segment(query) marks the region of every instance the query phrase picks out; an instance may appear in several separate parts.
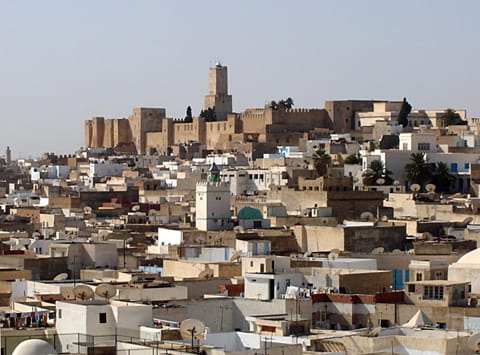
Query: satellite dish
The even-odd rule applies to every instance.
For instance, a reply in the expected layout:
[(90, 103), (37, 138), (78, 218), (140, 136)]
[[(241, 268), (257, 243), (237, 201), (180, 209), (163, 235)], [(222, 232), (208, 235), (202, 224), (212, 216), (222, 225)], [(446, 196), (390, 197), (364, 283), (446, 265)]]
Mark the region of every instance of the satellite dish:
[(375, 254), (375, 255), (384, 253), (384, 248), (382, 247), (376, 247), (378, 248), (374, 248), (371, 253), (371, 254)]
[(376, 178), (376, 183), (379, 185), (383, 185), (385, 183), (385, 179), (383, 178), (378, 178), (377, 180)]
[(333, 251), (328, 254), (328, 259), (330, 260), (334, 260), (338, 258), (339, 254)]
[(367, 337), (378, 337), (378, 336), (380, 333), (382, 329), (382, 327), (380, 326), (378, 326), (368, 333)]
[(399, 249), (394, 249), (392, 252), (392, 254), (399, 255), (399, 254), (403, 254), (403, 252)]
[(222, 233), (218, 233), (215, 237), (214, 236), (213, 243), (218, 243), (216, 242), (221, 241), (225, 233), (224, 232), (220, 232)]
[(437, 187), (433, 184), (427, 184), (425, 188), (426, 188), (427, 192), (432, 193), (434, 193), (436, 188)]
[(413, 184), (410, 186), (410, 190), (414, 192), (416, 192), (420, 191), (421, 187), (419, 184)]
[(117, 289), (114, 285), (108, 284), (101, 284), (96, 287), (95, 292), (96, 295), (102, 297), (106, 299), (109, 299), (116, 295)]
[(468, 338), (467, 343), (470, 349), (478, 353), (480, 352), (480, 333), (476, 333), (474, 334)]
[(192, 349), (194, 346), (194, 340), (205, 339), (205, 325), (200, 320), (194, 319), (186, 319), (181, 322), (180, 327), (180, 332), (182, 339), (187, 340), (191, 339), (191, 343)]
[(236, 261), (241, 258), (242, 254), (242, 251), (239, 250), (239, 251), (234, 252), (230, 258), (230, 262), (232, 262)]
[(134, 206), (130, 209), (134, 212), (138, 212), (140, 209), (140, 205), (136, 205)]
[(400, 185), (400, 181), (398, 180), (394, 180), (393, 185), (398, 186)]
[(464, 227), (464, 228), (473, 221), (473, 217), (469, 217), (465, 218), (462, 222), (458, 222), (454, 224), (459, 227)]
[(367, 212), (362, 212), (360, 215), (360, 219), (369, 221), (373, 221), (375, 218), (374, 214), (371, 212), (365, 211)]
[(68, 274), (66, 273), (61, 273), (57, 275), (53, 278), (53, 281), (62, 281), (68, 279)]
[(86, 206), (83, 208), (83, 212), (86, 214), (91, 214), (92, 212), (92, 208), (90, 206)]
[(80, 285), (73, 288), (73, 292), (76, 298), (83, 300), (91, 299), (92, 298), (94, 294), (93, 290), (89, 287), (85, 285)]
[(204, 236), (199, 236), (195, 238), (195, 242), (199, 244), (204, 244), (206, 240)]
[(206, 269), (202, 271), (201, 271), (198, 275), (199, 278), (206, 279), (213, 277), (214, 277), (214, 270), (210, 269)]
[(429, 232), (423, 232), (421, 238), (425, 240), (433, 240), (434, 238), (433, 234)]

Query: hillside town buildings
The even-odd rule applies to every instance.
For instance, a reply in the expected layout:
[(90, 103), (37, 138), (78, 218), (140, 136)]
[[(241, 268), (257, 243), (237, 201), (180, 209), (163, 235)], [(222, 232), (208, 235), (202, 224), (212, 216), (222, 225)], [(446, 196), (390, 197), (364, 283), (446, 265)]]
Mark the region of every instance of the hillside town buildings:
[(69, 156), (46, 153), (41, 159), (13, 160), (9, 146), (0, 162), (0, 346), (2, 354), (49, 352), (79, 354), (297, 354), (313, 352), (343, 354), (474, 354), (480, 341), (480, 281), (477, 274), (480, 267), (479, 122), (462, 110), (413, 109), (400, 121), (406, 100), (331, 100), (316, 108), (296, 108), (291, 98), (234, 113), (233, 96), (229, 91), (227, 67), (219, 63), (209, 69), (208, 91), (201, 114), (178, 119), (169, 117), (166, 108), (137, 107), (128, 118), (93, 117), (85, 122), (85, 146)]

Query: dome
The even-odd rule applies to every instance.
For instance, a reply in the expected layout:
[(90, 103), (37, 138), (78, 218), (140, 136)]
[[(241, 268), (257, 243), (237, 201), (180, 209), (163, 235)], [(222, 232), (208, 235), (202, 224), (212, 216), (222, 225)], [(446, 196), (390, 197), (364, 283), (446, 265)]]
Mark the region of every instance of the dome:
[(263, 217), (261, 213), (258, 209), (251, 207), (243, 207), (239, 212), (237, 216), (237, 219), (242, 220), (259, 220), (263, 219)]
[(467, 253), (460, 258), (456, 263), (457, 264), (479, 264), (480, 266), (480, 248), (477, 248)]
[(52, 345), (47, 342), (47, 341), (39, 339), (30, 339), (22, 342), (16, 347), (12, 353), (12, 355), (55, 355), (58, 353), (54, 349)]

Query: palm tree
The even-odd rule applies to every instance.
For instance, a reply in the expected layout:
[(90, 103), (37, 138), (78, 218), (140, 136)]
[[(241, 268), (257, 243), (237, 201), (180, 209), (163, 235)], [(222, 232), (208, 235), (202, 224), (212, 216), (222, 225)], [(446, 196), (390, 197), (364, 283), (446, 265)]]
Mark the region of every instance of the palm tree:
[(327, 174), (328, 168), (331, 162), (331, 158), (329, 154), (327, 154), (325, 150), (321, 149), (319, 149), (313, 154), (312, 158), (314, 163), (314, 166), (317, 172), (320, 176), (324, 176)]
[(436, 191), (442, 193), (449, 193), (455, 181), (455, 176), (451, 174), (447, 164), (443, 162), (437, 162), (437, 163), (433, 171), (433, 177), (432, 181), (436, 187)]
[[(383, 162), (380, 160), (373, 160), (370, 164), (369, 168), (363, 173), (363, 184), (367, 186), (380, 185), (390, 185), (393, 183), (393, 179), (389, 176), (393, 173), (385, 168)], [(382, 184), (379, 184), (379, 178), (384, 180)]]
[(406, 164), (405, 168), (405, 172), (407, 180), (412, 184), (427, 184), (432, 178), (432, 166), (428, 163), (428, 159), (425, 153), (412, 153), (410, 156), (410, 163)]

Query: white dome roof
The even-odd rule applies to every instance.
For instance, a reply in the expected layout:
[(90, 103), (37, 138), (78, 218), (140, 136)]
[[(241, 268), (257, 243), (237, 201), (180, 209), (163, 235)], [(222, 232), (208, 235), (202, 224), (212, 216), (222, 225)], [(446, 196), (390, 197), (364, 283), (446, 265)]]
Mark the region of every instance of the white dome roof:
[(44, 340), (38, 339), (30, 339), (22, 342), (18, 345), (12, 353), (12, 355), (55, 355), (58, 353), (54, 350), (53, 346)]
[(460, 258), (456, 263), (459, 264), (476, 264), (480, 265), (480, 248), (477, 248), (467, 253)]

